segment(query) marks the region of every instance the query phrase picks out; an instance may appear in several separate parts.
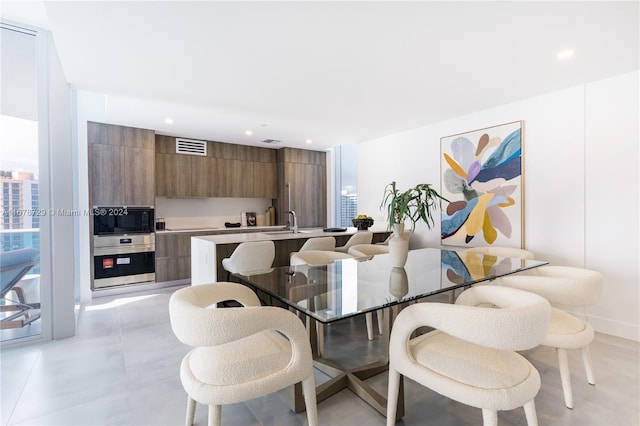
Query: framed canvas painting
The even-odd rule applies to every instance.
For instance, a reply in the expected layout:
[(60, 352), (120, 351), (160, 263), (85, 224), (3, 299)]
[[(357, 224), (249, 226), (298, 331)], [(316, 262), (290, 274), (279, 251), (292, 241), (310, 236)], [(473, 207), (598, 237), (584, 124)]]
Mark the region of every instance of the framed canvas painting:
[(523, 228), (523, 165), (522, 158), (523, 136), (523, 121), (517, 121), (441, 138), (441, 195), (449, 201), (442, 204), (441, 215), (441, 244), (465, 247), (496, 246), (522, 248), (524, 243)]

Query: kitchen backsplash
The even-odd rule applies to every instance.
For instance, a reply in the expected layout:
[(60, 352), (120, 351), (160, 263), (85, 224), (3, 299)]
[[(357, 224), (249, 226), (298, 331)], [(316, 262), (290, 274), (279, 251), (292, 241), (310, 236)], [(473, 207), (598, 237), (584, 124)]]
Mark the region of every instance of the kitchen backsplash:
[(155, 212), (156, 218), (164, 218), (166, 229), (179, 228), (201, 228), (205, 227), (216, 228), (224, 228), (225, 222), (240, 223), (245, 223), (241, 218), (241, 213), (256, 212), (257, 226), (265, 226), (265, 215), (267, 208), (272, 205), (272, 201), (268, 199), (240, 198), (178, 198), (156, 197)]

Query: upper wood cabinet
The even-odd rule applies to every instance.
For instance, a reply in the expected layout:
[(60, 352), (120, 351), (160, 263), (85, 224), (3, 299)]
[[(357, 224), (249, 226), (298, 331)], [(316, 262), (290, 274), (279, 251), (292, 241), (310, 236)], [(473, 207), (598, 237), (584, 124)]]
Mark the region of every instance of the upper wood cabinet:
[(296, 212), (299, 227), (323, 227), (327, 225), (326, 182), (326, 153), (319, 151), (314, 151), (291, 148), (280, 148), (278, 152), (278, 190), (279, 196), (276, 204), (278, 213), (277, 224), (286, 225), (288, 209)]
[(207, 142), (207, 156), (180, 154), (175, 153), (175, 137), (156, 135), (156, 195), (171, 197), (226, 197), (277, 198), (277, 157), (274, 149), (255, 147), (216, 142)]
[(151, 130), (134, 128), (93, 122), (87, 122), (88, 135), (89, 200), (90, 206), (101, 205), (154, 205), (155, 199), (155, 183), (154, 150), (155, 132)]

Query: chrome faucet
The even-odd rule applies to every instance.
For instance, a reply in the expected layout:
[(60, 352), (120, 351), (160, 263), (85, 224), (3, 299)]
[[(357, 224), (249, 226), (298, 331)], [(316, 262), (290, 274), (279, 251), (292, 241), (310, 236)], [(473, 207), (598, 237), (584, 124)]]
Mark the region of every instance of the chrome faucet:
[(292, 231), (293, 233), (297, 233), (298, 231), (297, 218), (295, 211), (290, 210), (289, 212), (288, 210), (288, 229)]

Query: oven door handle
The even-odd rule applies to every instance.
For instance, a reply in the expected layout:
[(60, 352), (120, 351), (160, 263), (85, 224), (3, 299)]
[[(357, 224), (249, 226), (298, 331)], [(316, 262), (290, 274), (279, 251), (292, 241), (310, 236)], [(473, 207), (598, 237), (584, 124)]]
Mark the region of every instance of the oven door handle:
[(155, 251), (154, 245), (122, 245), (124, 246), (108, 247), (102, 247), (94, 249), (94, 256), (101, 256), (116, 255), (136, 253), (151, 252)]

